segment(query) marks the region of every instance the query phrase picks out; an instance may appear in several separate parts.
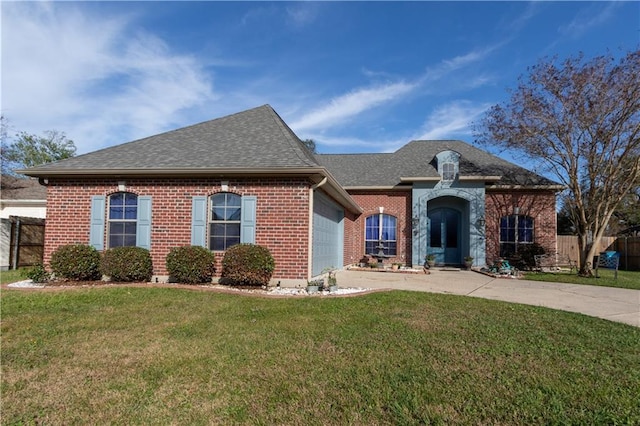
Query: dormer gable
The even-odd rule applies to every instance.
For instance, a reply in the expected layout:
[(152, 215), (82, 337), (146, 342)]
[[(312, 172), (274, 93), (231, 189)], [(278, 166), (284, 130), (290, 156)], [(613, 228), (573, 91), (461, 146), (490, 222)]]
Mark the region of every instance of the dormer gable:
[(441, 176), (441, 180), (445, 182), (451, 182), (457, 180), (459, 173), (460, 154), (454, 151), (450, 150), (446, 150), (440, 152), (436, 154), (435, 161), (437, 166), (438, 174)]

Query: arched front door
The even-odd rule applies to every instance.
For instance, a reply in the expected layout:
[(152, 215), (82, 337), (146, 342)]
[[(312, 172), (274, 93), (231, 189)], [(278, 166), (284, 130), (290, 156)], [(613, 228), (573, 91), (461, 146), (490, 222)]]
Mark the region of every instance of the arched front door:
[(428, 214), (430, 225), (427, 253), (436, 255), (436, 264), (461, 264), (461, 212), (455, 209), (443, 207), (430, 210)]

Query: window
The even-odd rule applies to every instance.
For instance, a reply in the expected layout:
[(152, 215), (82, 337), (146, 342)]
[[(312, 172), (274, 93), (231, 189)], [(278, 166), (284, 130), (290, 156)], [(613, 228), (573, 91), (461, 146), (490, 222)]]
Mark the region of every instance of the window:
[(119, 192), (109, 196), (108, 221), (108, 248), (127, 246), (136, 246), (137, 223), (138, 213), (138, 196), (134, 194), (125, 192)]
[(512, 215), (502, 217), (500, 223), (500, 257), (508, 257), (518, 252), (518, 244), (530, 244), (534, 242), (534, 223), (533, 218), (523, 215)]
[(209, 232), (209, 249), (216, 251), (223, 251), (236, 244), (240, 243), (241, 211), (242, 197), (232, 193), (218, 193), (210, 197)]
[(384, 255), (395, 256), (397, 252), (397, 246), (396, 229), (397, 221), (396, 217), (381, 213), (381, 214), (372, 215), (366, 218), (365, 229), (365, 248), (366, 254), (378, 254), (380, 250), (380, 243), (382, 246)]
[(445, 181), (451, 181), (455, 180), (456, 174), (455, 169), (455, 165), (456, 164), (448, 162), (450, 163), (444, 163), (442, 166), (442, 179)]

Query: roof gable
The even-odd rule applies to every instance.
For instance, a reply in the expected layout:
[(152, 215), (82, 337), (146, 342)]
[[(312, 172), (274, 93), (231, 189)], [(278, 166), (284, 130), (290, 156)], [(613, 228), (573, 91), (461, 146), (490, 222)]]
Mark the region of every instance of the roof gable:
[(180, 170), (189, 171), (245, 169), (295, 168), (320, 167), (315, 159), (277, 113), (268, 104), (257, 108), (115, 146), (26, 170), (25, 174), (43, 176), (50, 172), (56, 173), (91, 171), (147, 171)]

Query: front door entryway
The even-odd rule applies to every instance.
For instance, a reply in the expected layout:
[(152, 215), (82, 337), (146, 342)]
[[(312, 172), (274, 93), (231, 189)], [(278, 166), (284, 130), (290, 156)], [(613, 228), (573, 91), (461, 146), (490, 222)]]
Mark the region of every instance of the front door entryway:
[(461, 212), (455, 209), (445, 207), (441, 207), (429, 211), (428, 215), (430, 224), (427, 253), (436, 255), (436, 264), (453, 264), (457, 265), (461, 263)]

